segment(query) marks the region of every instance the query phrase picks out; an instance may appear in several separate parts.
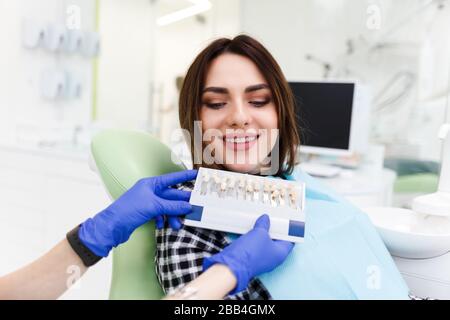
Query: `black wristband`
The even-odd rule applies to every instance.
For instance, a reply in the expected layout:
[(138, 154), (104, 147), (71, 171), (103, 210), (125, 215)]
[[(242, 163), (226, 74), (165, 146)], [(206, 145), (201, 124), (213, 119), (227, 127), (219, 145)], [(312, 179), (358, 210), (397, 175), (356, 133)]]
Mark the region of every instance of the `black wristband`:
[(85, 266), (89, 267), (95, 264), (102, 259), (102, 257), (95, 255), (89, 248), (85, 246), (79, 238), (79, 232), (81, 225), (80, 225), (75, 228), (67, 233), (66, 237), (68, 241), (72, 248), (82, 260)]

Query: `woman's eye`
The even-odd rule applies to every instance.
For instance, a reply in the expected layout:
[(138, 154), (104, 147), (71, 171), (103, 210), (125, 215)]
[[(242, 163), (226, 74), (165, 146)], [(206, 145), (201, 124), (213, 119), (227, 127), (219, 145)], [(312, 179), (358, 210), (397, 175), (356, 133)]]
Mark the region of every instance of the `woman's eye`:
[(248, 102), (256, 107), (261, 107), (269, 103), (271, 101), (269, 100), (263, 100), (261, 101), (255, 100)]
[(226, 103), (205, 103), (205, 104), (208, 108), (215, 109), (219, 109), (223, 107), (223, 105), (224, 107)]

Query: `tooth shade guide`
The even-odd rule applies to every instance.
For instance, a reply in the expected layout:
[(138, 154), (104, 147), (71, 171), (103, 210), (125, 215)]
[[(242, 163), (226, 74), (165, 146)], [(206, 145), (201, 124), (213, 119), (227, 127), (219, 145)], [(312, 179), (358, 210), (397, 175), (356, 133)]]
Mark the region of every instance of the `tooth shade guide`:
[(277, 201), (280, 193), (279, 192), (277, 188), (275, 187), (277, 186), (273, 186), (271, 196), (271, 201), (273, 206), (277, 206), (278, 202)]
[(295, 210), (297, 207), (296, 203), (297, 201), (297, 194), (295, 190), (293, 189), (289, 189), (289, 196), (291, 208), (292, 206)]
[(284, 206), (285, 204), (285, 197), (284, 193), (285, 189), (283, 188), (280, 193), (279, 198), (280, 206)]
[(254, 189), (252, 181), (248, 181), (246, 190), (249, 192), (253, 192)]
[(210, 180), (210, 176), (206, 170), (204, 173), (203, 171), (202, 179), (201, 190), (201, 194), (204, 195), (207, 193), (208, 185), (208, 184)]
[(301, 197), (298, 197), (297, 188), (294, 184), (270, 177), (262, 177), (245, 174), (234, 173), (212, 169), (207, 169), (200, 174), (201, 179), (199, 191), (200, 195), (205, 196), (211, 195), (217, 199), (230, 199), (249, 202), (272, 207), (277, 207), (283, 209), (296, 210), (302, 208)]
[[(286, 181), (271, 177), (265, 177), (206, 168), (200, 168), (198, 177), (191, 195), (190, 202), (196, 209), (193, 213), (186, 216), (185, 225), (232, 233), (243, 234), (251, 230), (257, 218), (264, 213), (268, 214), (271, 218), (271, 226), (269, 233), (272, 239), (276, 239), (297, 242), (303, 242), (303, 233), (294, 234), (290, 232), (298, 232), (298, 226), (305, 223), (305, 215), (303, 207), (305, 192), (305, 185), (301, 182)], [(209, 174), (209, 181), (205, 183), (206, 178)], [(297, 227), (291, 229), (291, 224)], [(204, 171), (208, 171), (206, 176)]]
[(227, 186), (227, 178), (225, 177), (221, 183), (221, 190), (225, 190)]
[(256, 182), (255, 181), (254, 187), (254, 191), (253, 200), (255, 201), (259, 201), (259, 197), (260, 187), (258, 183)]

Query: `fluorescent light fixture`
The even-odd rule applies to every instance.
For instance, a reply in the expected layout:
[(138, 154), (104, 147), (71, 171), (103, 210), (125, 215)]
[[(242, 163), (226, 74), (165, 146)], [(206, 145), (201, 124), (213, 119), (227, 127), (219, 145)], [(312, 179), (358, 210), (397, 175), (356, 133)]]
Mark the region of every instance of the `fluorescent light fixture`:
[(157, 19), (157, 26), (165, 26), (184, 19), (201, 13), (209, 10), (212, 6), (209, 0), (191, 0), (189, 1), (195, 4), (187, 8), (179, 10), (169, 14), (163, 16)]

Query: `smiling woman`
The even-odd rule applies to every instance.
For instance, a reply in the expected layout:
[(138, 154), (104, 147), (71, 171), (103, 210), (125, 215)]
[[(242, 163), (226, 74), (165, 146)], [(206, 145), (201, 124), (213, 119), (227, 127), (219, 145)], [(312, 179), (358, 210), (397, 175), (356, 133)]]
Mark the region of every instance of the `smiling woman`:
[[(408, 298), (406, 286), (381, 240), (366, 215), (319, 182), (297, 169), (289, 176), (295, 164), (297, 149), (300, 143), (294, 114), (295, 103), (292, 94), (279, 66), (270, 54), (259, 42), (249, 36), (241, 35), (232, 39), (223, 38), (214, 41), (197, 56), (187, 73), (180, 96), (179, 115), (182, 128), (189, 133), (194, 167), (212, 167), (256, 175), (267, 174), (265, 164), (270, 163), (271, 175), (283, 179), (300, 181), (306, 184), (306, 224), (304, 242), (298, 243), (281, 267), (262, 275), (230, 293), (226, 299), (376, 299), (383, 298), (401, 299)], [(183, 226), (176, 230), (168, 226), (156, 232), (157, 245), (156, 262), (157, 275), (163, 289), (167, 292), (180, 287), (198, 277), (210, 264), (211, 256), (225, 252), (225, 247), (240, 240), (229, 234), (213, 230)], [(384, 276), (374, 280), (375, 286), (369, 281), (372, 269)], [(206, 163), (204, 156), (206, 150), (211, 152), (213, 163)], [(199, 143), (195, 138), (199, 129), (205, 139)], [(192, 189), (192, 184), (184, 183), (178, 187), (185, 190)]]
[[(188, 70), (180, 95), (179, 115), (181, 127), (191, 133), (191, 151), (195, 167), (206, 166), (240, 172), (258, 174), (265, 173), (279, 176), (285, 173), (291, 173), (296, 162), (297, 149), (300, 143), (294, 112), (295, 100), (280, 67), (271, 55), (257, 40), (245, 35), (240, 35), (231, 40), (223, 38), (213, 42), (199, 54)], [(212, 132), (202, 143), (194, 143), (192, 134), (196, 129), (203, 133)], [(208, 149), (214, 161), (206, 163), (199, 161)], [(194, 128), (195, 124), (202, 127)]]
[[(294, 112), (295, 100), (288, 84), (279, 66), (269, 52), (257, 40), (245, 35), (240, 35), (232, 39), (223, 38), (212, 42), (196, 58), (187, 72), (180, 94), (179, 115), (181, 126), (188, 134), (193, 159), (194, 167), (210, 167), (225, 170), (260, 175), (270, 175), (283, 177), (292, 172), (296, 161), (297, 149), (300, 143)], [(194, 279), (201, 273), (204, 259), (220, 251), (232, 242), (226, 233), (184, 226), (179, 231), (168, 227), (156, 231), (157, 247), (157, 272), (160, 283), (166, 292), (173, 290)], [(244, 288), (227, 296), (228, 299), (270, 299), (270, 294), (259, 280), (255, 279)], [(184, 184), (181, 189), (190, 189), (192, 185)], [(193, 141), (200, 136), (203, 141)]]

